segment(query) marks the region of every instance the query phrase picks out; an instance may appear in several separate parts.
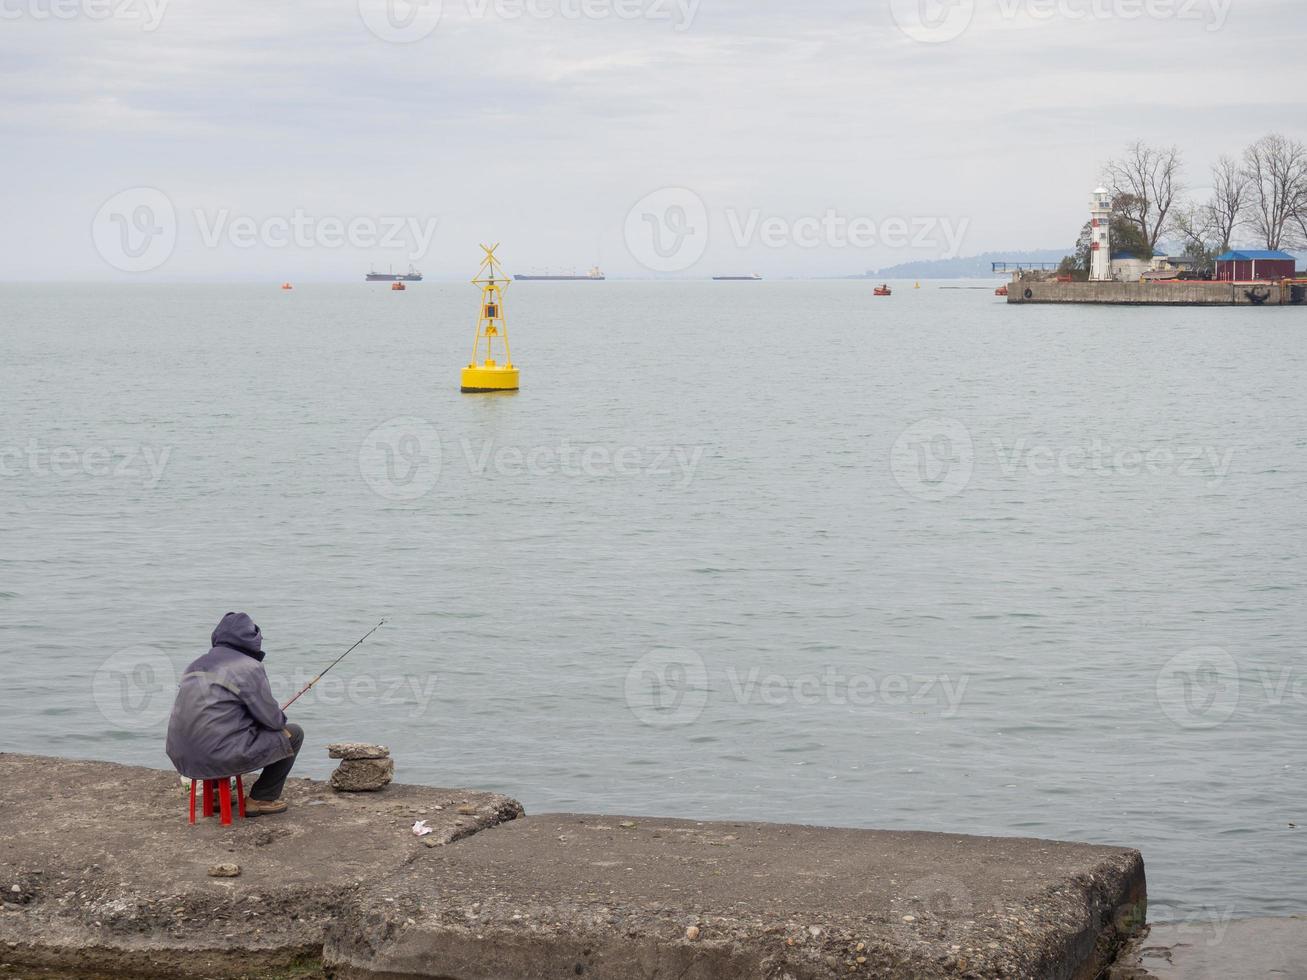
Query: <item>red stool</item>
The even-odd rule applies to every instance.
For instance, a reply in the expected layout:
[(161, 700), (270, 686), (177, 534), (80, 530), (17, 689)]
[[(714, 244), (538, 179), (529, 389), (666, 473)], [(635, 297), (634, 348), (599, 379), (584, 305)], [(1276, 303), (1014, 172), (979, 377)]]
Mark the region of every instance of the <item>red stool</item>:
[[(203, 815), (206, 819), (215, 815), (215, 796), (220, 807), (222, 826), (229, 826), (233, 823), (232, 811), (231, 782), (232, 776), (221, 779), (203, 780), (191, 780), (190, 807), (189, 815), (191, 824), (196, 824), (197, 784), (203, 781)], [(241, 819), (246, 819), (246, 809), (242, 775), (235, 776), (238, 804), (238, 814)]]

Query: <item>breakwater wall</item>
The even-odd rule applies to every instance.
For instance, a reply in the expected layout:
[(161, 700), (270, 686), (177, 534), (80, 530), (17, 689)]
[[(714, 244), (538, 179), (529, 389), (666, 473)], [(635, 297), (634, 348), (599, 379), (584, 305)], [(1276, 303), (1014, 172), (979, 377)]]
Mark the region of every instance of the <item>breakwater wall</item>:
[[(831, 977), (1096, 979), (1143, 924), (1146, 885), (1141, 855), (1131, 849), (1035, 840), (585, 814), (525, 815), (517, 802), (495, 793), (397, 785), (369, 794), (337, 794), (325, 783), (293, 779), (288, 788), (289, 814), (221, 826), (216, 819), (188, 825), (186, 796), (173, 772), (0, 753), (0, 966), (19, 976), (46, 969), (68, 976), (250, 978), (443, 978), (449, 980), (585, 977), (622, 980), (675, 976), (690, 980), (826, 980)], [(414, 836), (417, 820), (425, 820), (434, 833)]]
[(1008, 287), (1007, 303), (1012, 304), (1077, 304), (1270, 307), (1307, 304), (1307, 282), (1292, 283), (1240, 283), (1199, 281), (1187, 282), (1060, 282), (1049, 279), (1015, 277)]

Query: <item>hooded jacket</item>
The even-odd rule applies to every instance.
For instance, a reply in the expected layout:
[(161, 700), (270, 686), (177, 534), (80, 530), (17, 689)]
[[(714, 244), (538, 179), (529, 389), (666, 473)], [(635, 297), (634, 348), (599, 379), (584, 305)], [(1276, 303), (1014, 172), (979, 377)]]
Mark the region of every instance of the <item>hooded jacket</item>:
[(285, 730), (288, 720), (273, 696), (263, 665), (262, 636), (258, 626), (244, 613), (227, 613), (212, 634), (212, 650), (189, 666), (182, 677), (169, 726), (166, 752), (181, 775), (191, 779), (217, 779), (256, 771), (295, 754)]

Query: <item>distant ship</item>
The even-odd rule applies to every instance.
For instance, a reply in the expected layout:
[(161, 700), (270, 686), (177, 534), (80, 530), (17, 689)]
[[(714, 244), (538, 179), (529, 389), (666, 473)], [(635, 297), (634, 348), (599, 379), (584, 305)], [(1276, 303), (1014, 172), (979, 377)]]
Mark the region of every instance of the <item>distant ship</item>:
[(603, 281), (607, 279), (597, 266), (591, 269), (589, 273), (584, 275), (576, 274), (515, 274), (513, 278), (517, 281)]
[(736, 275), (714, 276), (712, 281), (761, 281), (763, 277), (757, 274), (750, 275)]
[(411, 265), (408, 272), (401, 274), (396, 274), (392, 272), (379, 273), (372, 269), (366, 276), (366, 282), (423, 282), (423, 275)]

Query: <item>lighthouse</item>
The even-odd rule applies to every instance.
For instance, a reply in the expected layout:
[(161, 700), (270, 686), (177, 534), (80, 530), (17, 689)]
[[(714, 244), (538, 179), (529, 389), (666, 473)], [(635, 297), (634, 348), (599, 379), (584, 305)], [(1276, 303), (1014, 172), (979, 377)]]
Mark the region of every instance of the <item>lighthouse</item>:
[(1112, 212), (1111, 197), (1106, 188), (1100, 187), (1093, 192), (1091, 203), (1091, 235), (1089, 273), (1089, 281), (1107, 281), (1112, 279), (1111, 262), (1111, 238), (1110, 227)]

